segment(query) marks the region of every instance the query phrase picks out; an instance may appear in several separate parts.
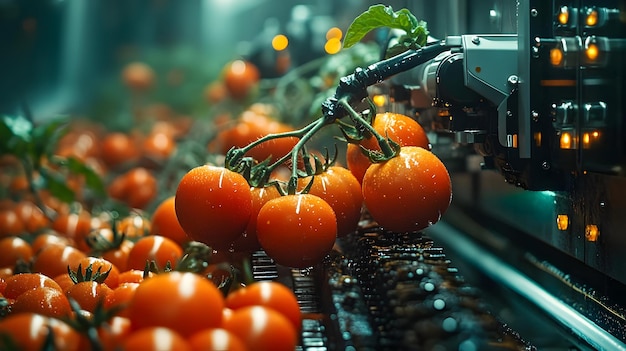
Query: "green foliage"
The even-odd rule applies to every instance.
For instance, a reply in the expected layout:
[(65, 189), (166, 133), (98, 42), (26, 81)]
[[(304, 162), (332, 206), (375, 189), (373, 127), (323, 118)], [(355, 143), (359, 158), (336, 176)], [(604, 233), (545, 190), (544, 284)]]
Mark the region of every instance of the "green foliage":
[(367, 11), (356, 17), (348, 29), (343, 44), (344, 48), (351, 47), (360, 41), (371, 31), (375, 29), (383, 27), (402, 30), (406, 33), (400, 37), (398, 43), (393, 47), (388, 49), (388, 56), (392, 56), (410, 49), (418, 49), (426, 44), (428, 33), (426, 22), (418, 20), (408, 9), (402, 9), (394, 12), (390, 6), (378, 5), (373, 5)]

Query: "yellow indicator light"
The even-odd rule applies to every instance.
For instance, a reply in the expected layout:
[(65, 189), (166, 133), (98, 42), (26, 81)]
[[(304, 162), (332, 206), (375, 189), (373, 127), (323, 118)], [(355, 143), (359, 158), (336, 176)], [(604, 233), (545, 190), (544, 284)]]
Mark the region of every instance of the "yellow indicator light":
[(566, 132), (563, 132), (560, 139), (560, 148), (563, 149), (570, 149), (572, 146), (572, 138), (570, 133)]
[(550, 61), (553, 66), (560, 66), (563, 60), (563, 52), (558, 48), (554, 48), (550, 50)]
[(562, 6), (560, 9), (560, 10), (557, 17), (558, 22), (562, 25), (566, 25), (568, 23), (569, 19), (569, 10), (567, 6)]
[(287, 48), (288, 44), (288, 39), (285, 35), (279, 34), (275, 36), (274, 36), (271, 43), (274, 50), (279, 51), (281, 51)]
[(599, 137), (600, 133), (597, 131), (593, 131), (591, 134), (594, 139), (600, 138)]
[(588, 27), (593, 27), (597, 25), (598, 23), (598, 11), (595, 9), (589, 9), (587, 13), (586, 21), (585, 22)]
[(333, 27), (328, 30), (326, 34), (326, 39), (329, 40), (335, 38), (341, 40), (343, 35), (342, 30), (336, 27)]
[(560, 231), (564, 231), (568, 229), (569, 225), (569, 219), (568, 215), (564, 214), (558, 214), (556, 219), (557, 227)]
[(376, 106), (381, 107), (385, 106), (387, 99), (385, 96), (386, 95), (374, 95), (372, 99), (374, 103)]
[(583, 148), (588, 148), (590, 144), (590, 134), (586, 132), (582, 134), (584, 135), (583, 136), (582, 140), (583, 144)]
[(342, 44), (341, 43), (340, 39), (336, 38), (330, 38), (326, 43), (324, 48), (326, 53), (330, 54), (334, 54), (338, 53), (341, 49)]
[(599, 49), (597, 45), (593, 43), (590, 43), (587, 47), (585, 51), (586, 55), (589, 60), (594, 61), (598, 58), (599, 54)]
[(536, 146), (540, 147), (542, 142), (542, 136), (541, 132), (535, 132), (534, 134), (534, 138), (536, 145)]
[(585, 236), (586, 240), (591, 242), (595, 242), (597, 241), (600, 234), (600, 233), (599, 229), (597, 225), (586, 225), (585, 230)]

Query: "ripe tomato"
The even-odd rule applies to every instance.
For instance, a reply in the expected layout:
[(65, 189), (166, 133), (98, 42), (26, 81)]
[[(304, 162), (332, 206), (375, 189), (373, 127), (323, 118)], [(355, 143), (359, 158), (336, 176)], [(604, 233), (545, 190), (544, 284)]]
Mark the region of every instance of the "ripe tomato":
[(175, 197), (171, 196), (160, 203), (153, 213), (151, 219), (151, 225), (150, 234), (155, 235), (160, 235), (171, 239), (181, 245), (190, 240), (180, 224), (176, 215), (175, 204)]
[(90, 265), (93, 273), (94, 274), (99, 271), (103, 274), (109, 272), (106, 278), (103, 282), (107, 284), (110, 288), (115, 289), (118, 285), (119, 277), (120, 273), (118, 268), (106, 259), (88, 256), (79, 261), (77, 264), (73, 264), (68, 267), (75, 273), (80, 265), (82, 271), (77, 273), (84, 274)]
[(22, 260), (24, 262), (29, 262), (33, 255), (33, 251), (31, 246), (28, 242), (23, 239), (19, 237), (12, 236), (0, 239), (0, 267), (14, 267), (18, 260)]
[[(140, 283), (145, 279), (144, 276), (144, 270), (130, 269), (128, 270), (120, 273), (119, 278), (119, 284), (121, 285), (127, 283)], [(155, 273), (149, 272), (148, 277), (152, 277)]]
[(25, 227), (25, 231), (29, 233), (35, 233), (50, 225), (50, 221), (43, 212), (36, 204), (29, 200), (24, 200), (15, 205), (15, 211)]
[[(308, 194), (316, 195), (326, 201), (333, 209), (337, 218), (337, 236), (343, 236), (356, 230), (361, 216), (361, 209), (363, 201), (361, 189), (359, 182), (348, 170), (337, 166), (331, 166), (324, 172), (313, 177), (313, 183)], [(311, 179), (309, 176), (300, 180), (303, 187), (309, 183)]]
[(235, 99), (242, 99), (246, 98), (257, 84), (260, 78), (260, 73), (257, 67), (252, 63), (241, 60), (236, 60), (226, 64), (223, 71), (223, 78), (224, 84), (231, 97)]
[(71, 286), (66, 292), (67, 297), (75, 300), (82, 309), (93, 313), (95, 309), (99, 304), (103, 304), (107, 296), (111, 293), (112, 289), (105, 284), (98, 283), (94, 281), (83, 281)]
[[(120, 346), (125, 338), (131, 333), (131, 329), (130, 320), (126, 317), (115, 316), (104, 322), (97, 328), (98, 340), (101, 345), (103, 351), (118, 351)], [(91, 350), (92, 346), (85, 334), (81, 334), (79, 350)]]
[(144, 91), (148, 89), (154, 85), (155, 75), (153, 70), (150, 66), (145, 63), (141, 62), (131, 62), (124, 67), (122, 73), (122, 79), (125, 84), (131, 89), (135, 91)]
[[(419, 146), (430, 151), (430, 146), (428, 138), (424, 130), (418, 122), (407, 116), (401, 114), (387, 113), (377, 114), (372, 121), (372, 125), (377, 132), (383, 136), (387, 136), (402, 146)], [(367, 157), (362, 152), (359, 146), (354, 144), (348, 144), (346, 158), (347, 166), (357, 179), (361, 182), (366, 171), (371, 163)], [(362, 140), (359, 144), (367, 149), (372, 150), (381, 150), (374, 136)]]
[(141, 167), (135, 167), (125, 173), (120, 175), (113, 180), (108, 189), (110, 196), (125, 203), (132, 208), (141, 209), (145, 208), (156, 196), (157, 192), (157, 182), (156, 177), (145, 168)]
[(228, 248), (232, 242), (240, 236), (248, 224), (252, 211), (252, 198), (249, 185), (243, 176), (226, 168), (207, 165), (194, 168), (184, 175), (178, 186), (175, 197), (175, 209), (179, 223), (191, 239), (205, 243), (215, 249)]
[(368, 169), (364, 177), (362, 186), (364, 202), (372, 217), (385, 229), (397, 232), (404, 232), (421, 230), (437, 222), (450, 205), (452, 193), (450, 177), (444, 164), (431, 152), (420, 147), (402, 147), (400, 153), (395, 157), (385, 162), (374, 164)]
[(16, 299), (21, 294), (29, 290), (44, 287), (52, 288), (62, 292), (62, 288), (51, 278), (45, 275), (37, 273), (22, 273), (20, 274), (16, 274), (5, 279), (6, 286), (5, 286), (3, 294), (6, 298)]
[(249, 306), (235, 310), (230, 318), (224, 323), (222, 327), (240, 338), (247, 346), (251, 350), (263, 351), (266, 350), (279, 351), (283, 350), (288, 351), (293, 351), (296, 347), (298, 338), (296, 330), (291, 322), (281, 314), (270, 308), (262, 306)]
[(58, 289), (49, 287), (38, 287), (26, 291), (18, 296), (12, 306), (12, 313), (25, 313), (23, 312), (37, 313), (46, 316), (59, 318), (69, 316), (71, 312), (71, 307), (65, 294)]
[(91, 222), (91, 216), (87, 211), (83, 210), (77, 213), (60, 213), (55, 219), (52, 224), (52, 229), (73, 241), (80, 250), (87, 251), (88, 247), (85, 238), (92, 231)]
[(178, 333), (172, 329), (161, 327), (149, 327), (130, 333), (123, 341), (121, 351), (158, 351), (162, 350), (181, 351), (191, 351), (191, 348), (185, 339)]
[(230, 293), (226, 298), (226, 307), (236, 311), (242, 307), (259, 305), (271, 308), (285, 316), (293, 325), (296, 330), (300, 330), (302, 322), (302, 317), (298, 301), (293, 291), (284, 285), (280, 283), (272, 281), (260, 281), (246, 286), (246, 287), (238, 289)]
[(48, 231), (44, 232), (37, 235), (32, 242), (31, 245), (33, 253), (37, 254), (45, 247), (49, 245), (72, 246), (73, 241), (66, 237), (62, 236), (57, 232), (53, 230)]
[(140, 153), (138, 148), (133, 139), (127, 134), (120, 132), (111, 132), (104, 136), (101, 142), (101, 157), (107, 167), (114, 168), (126, 163), (130, 163), (136, 161), (138, 158)]
[(272, 199), (279, 197), (281, 195), (274, 186), (260, 188), (254, 187), (250, 188), (252, 199), (252, 213), (245, 230), (240, 237), (235, 240), (232, 245), (232, 249), (237, 252), (252, 252), (260, 249), (261, 247), (257, 237), (256, 228), (257, 223), (256, 219), (261, 208), (265, 203)]
[(336, 238), (337, 230), (337, 222), (335, 214), (331, 206), (319, 197), (309, 194), (298, 194), (278, 197), (267, 202), (260, 210), (257, 219), (257, 235), (261, 245), (270, 257), (280, 264), (298, 268), (305, 268), (319, 263), (332, 248)]
[(172, 135), (164, 132), (152, 132), (143, 139), (142, 144), (142, 150), (145, 156), (158, 160), (162, 160), (167, 158), (175, 151), (176, 147), (176, 143)]
[(128, 306), (129, 316), (134, 330), (150, 327), (168, 327), (186, 337), (204, 329), (219, 327), (222, 320), (222, 311), (224, 307), (224, 299), (221, 293), (214, 284), (201, 276), (193, 273), (172, 271), (172, 272), (159, 274), (141, 282)]
[(117, 314), (118, 316), (125, 317), (129, 317), (129, 313), (127, 307), (134, 294), (136, 290), (140, 283), (125, 283), (120, 285), (109, 293), (105, 299), (104, 307), (109, 308), (122, 308)]
[(67, 324), (58, 319), (48, 317), (33, 313), (17, 313), (10, 315), (3, 319), (0, 319), (0, 335), (9, 337), (12, 342), (16, 344), (17, 348), (22, 351), (38, 351), (42, 350), (49, 333), (52, 331), (53, 342), (55, 350), (65, 350), (70, 351), (79, 350), (79, 334)]
[(79, 261), (86, 257), (86, 254), (76, 248), (69, 246), (53, 245), (49, 245), (42, 248), (35, 256), (32, 268), (34, 272), (38, 272), (44, 274), (49, 277), (55, 277), (67, 272), (68, 265), (77, 265)]
[(0, 237), (7, 236), (14, 236), (22, 234), (25, 230), (25, 226), (16, 212), (13, 205), (11, 208), (4, 208), (0, 209)]
[(127, 262), (127, 268), (129, 269), (144, 270), (147, 261), (154, 261), (159, 269), (163, 269), (169, 261), (173, 268), (184, 253), (180, 245), (168, 238), (157, 235), (151, 235), (139, 239), (130, 250)]
[(220, 350), (237, 351), (244, 351), (249, 350), (239, 337), (223, 328), (212, 328), (210, 329), (205, 329), (194, 334), (188, 340), (190, 346), (193, 351)]
[(124, 239), (118, 247), (111, 250), (106, 251), (102, 253), (102, 258), (110, 262), (115, 266), (121, 271), (124, 271), (128, 269), (128, 259), (130, 252), (134, 246), (134, 242), (130, 240)]

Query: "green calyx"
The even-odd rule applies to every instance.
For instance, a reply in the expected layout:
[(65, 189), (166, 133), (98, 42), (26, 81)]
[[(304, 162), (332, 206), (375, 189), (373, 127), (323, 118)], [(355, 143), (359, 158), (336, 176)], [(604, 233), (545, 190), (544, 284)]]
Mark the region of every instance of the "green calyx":
[(97, 271), (93, 272), (93, 265), (91, 264), (88, 265), (83, 272), (82, 266), (83, 265), (79, 264), (76, 271), (73, 271), (68, 265), (68, 273), (72, 281), (76, 284), (83, 282), (93, 281), (101, 284), (106, 280), (112, 269), (112, 265), (106, 272), (102, 272), (102, 267), (98, 267)]

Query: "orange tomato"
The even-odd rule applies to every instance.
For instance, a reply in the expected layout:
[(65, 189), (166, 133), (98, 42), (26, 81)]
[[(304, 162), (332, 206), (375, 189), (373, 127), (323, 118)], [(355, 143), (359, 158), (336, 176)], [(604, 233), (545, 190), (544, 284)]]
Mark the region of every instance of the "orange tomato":
[(12, 306), (12, 313), (37, 313), (45, 316), (58, 318), (70, 316), (71, 308), (68, 299), (63, 292), (55, 288), (47, 287), (36, 287), (36, 288), (25, 291), (16, 298)]
[(8, 335), (11, 341), (22, 351), (41, 351), (50, 333), (52, 333), (53, 347), (57, 350), (75, 351), (79, 349), (80, 338), (78, 332), (65, 323), (58, 319), (48, 317), (34, 313), (17, 313), (0, 320), (0, 335)]
[(242, 99), (246, 98), (258, 83), (260, 79), (260, 73), (257, 67), (250, 62), (242, 60), (236, 60), (226, 64), (223, 71), (223, 78), (224, 84), (231, 97), (235, 99)]
[(144, 270), (147, 261), (154, 261), (159, 269), (163, 269), (169, 261), (172, 267), (174, 267), (183, 255), (183, 251), (180, 245), (168, 238), (157, 235), (152, 235), (141, 238), (137, 241), (129, 253), (127, 264), (128, 269)]
[(0, 239), (0, 267), (13, 266), (20, 260), (24, 262), (29, 262), (33, 255), (33, 251), (31, 246), (28, 242), (21, 238), (12, 236)]
[(171, 239), (181, 245), (190, 240), (182, 227), (178, 221), (175, 208), (175, 197), (171, 196), (160, 203), (153, 213), (151, 219), (151, 225), (150, 234), (155, 235), (160, 235)]
[(124, 67), (122, 73), (122, 79), (125, 84), (131, 89), (135, 91), (144, 91), (150, 88), (154, 85), (155, 78), (155, 74), (153, 70), (150, 66), (145, 63), (141, 62), (131, 62)]

